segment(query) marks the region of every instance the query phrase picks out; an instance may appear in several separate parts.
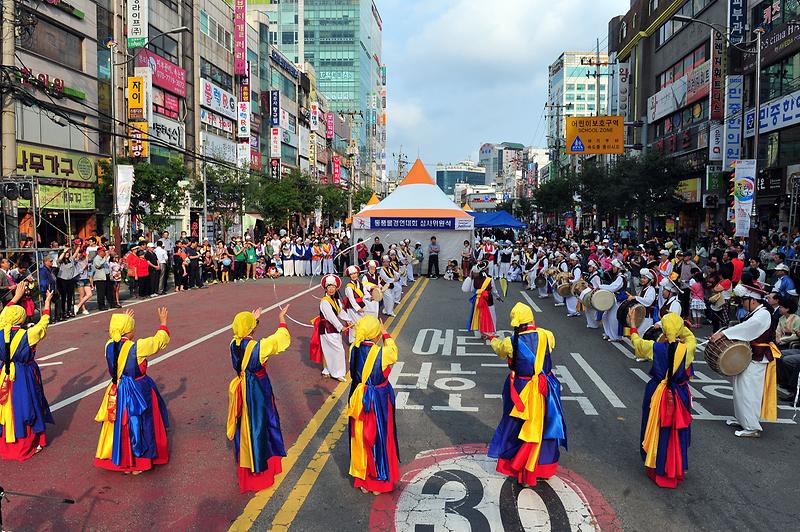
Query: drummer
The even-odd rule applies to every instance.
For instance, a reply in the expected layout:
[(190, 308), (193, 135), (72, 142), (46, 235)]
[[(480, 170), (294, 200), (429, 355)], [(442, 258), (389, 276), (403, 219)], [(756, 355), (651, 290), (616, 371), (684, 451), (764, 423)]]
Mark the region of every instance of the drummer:
[(710, 338), (710, 342), (717, 342), (724, 338), (731, 340), (749, 342), (752, 352), (752, 360), (743, 372), (733, 377), (733, 389), (734, 419), (726, 421), (728, 425), (737, 428), (734, 433), (736, 437), (759, 438), (762, 430), (760, 419), (775, 421), (777, 417), (776, 358), (780, 358), (781, 354), (774, 342), (775, 334), (770, 312), (763, 303), (766, 293), (758, 288), (741, 283), (734, 288), (734, 295), (739, 298), (748, 315), (738, 324), (716, 332)]
[(644, 319), (638, 330), (643, 337), (647, 332), (655, 323), (659, 321), (659, 313), (656, 304), (656, 290), (654, 286), (657, 278), (657, 273), (651, 269), (643, 268), (640, 271), (640, 290), (638, 296), (628, 295), (628, 301), (634, 300), (643, 306), (647, 309)]
[[(582, 272), (578, 260), (578, 256), (572, 252), (569, 256), (567, 261), (572, 278), (572, 282), (573, 284), (581, 280)], [(568, 317), (574, 317), (581, 316), (579, 305), (579, 300), (577, 296), (571, 294), (571, 295), (565, 298), (566, 309)]]
[(607, 272), (611, 280), (606, 284), (601, 284), (599, 288), (607, 290), (615, 294), (616, 298), (613, 307), (603, 314), (602, 320), (604, 331), (603, 338), (611, 342), (619, 342), (621, 339), (621, 326), (625, 324), (619, 324), (617, 317), (617, 313), (620, 303), (628, 298), (625, 289), (627, 282), (623, 265), (618, 259), (611, 260), (611, 269)]
[[(581, 294), (580, 297), (581, 301), (585, 301), (585, 297), (593, 290), (599, 288), (602, 284), (599, 272), (598, 273), (599, 267), (595, 260), (589, 260), (587, 264), (588, 275), (585, 277), (589, 285)], [(603, 313), (587, 307), (584, 309), (584, 313), (587, 324), (587, 328), (592, 329), (598, 329), (599, 325), (598, 321)]]
[[(566, 261), (562, 252), (556, 250), (554, 257), (554, 261), (559, 272), (568, 272), (568, 265)], [(555, 307), (565, 306), (565, 302), (564, 298), (553, 288), (553, 295), (555, 302)]]
[(680, 300), (680, 296), (684, 293), (671, 278), (665, 278), (660, 281), (661, 293), (663, 298), (663, 302), (660, 306), (658, 315), (663, 316), (670, 311), (680, 316), (682, 315), (682, 306)]

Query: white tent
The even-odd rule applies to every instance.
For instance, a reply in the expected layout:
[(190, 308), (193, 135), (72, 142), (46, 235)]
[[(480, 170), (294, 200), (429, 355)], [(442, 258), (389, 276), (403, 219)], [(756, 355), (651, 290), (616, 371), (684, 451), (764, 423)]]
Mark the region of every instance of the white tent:
[(379, 203), (364, 209), (353, 217), (353, 235), (356, 240), (361, 237), (370, 246), (375, 236), (379, 237), (387, 250), (389, 244), (398, 242), (406, 238), (411, 239), (412, 243), (421, 242), (424, 252), (423, 271), (427, 271), (428, 245), (432, 236), (436, 236), (441, 249), (439, 260), (440, 270), (443, 274), (447, 260), (456, 259), (459, 263), (464, 240), (472, 241), (474, 218), (450, 200), (434, 182), (426, 170), (422, 161), (418, 159), (414, 164), (409, 173), (392, 193)]

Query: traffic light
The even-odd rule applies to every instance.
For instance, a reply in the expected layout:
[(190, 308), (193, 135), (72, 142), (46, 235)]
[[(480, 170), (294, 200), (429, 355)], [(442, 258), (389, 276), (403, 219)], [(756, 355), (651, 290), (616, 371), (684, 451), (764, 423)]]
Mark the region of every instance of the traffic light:
[(3, 187), (3, 196), (7, 199), (12, 201), (18, 199), (19, 195), (19, 191), (18, 187), (16, 183), (6, 183)]

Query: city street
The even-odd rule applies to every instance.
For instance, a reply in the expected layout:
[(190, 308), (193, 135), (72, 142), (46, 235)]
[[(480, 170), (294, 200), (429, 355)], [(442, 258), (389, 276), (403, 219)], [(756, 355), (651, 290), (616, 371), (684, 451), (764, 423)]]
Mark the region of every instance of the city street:
[(497, 473), (485, 450), (500, 416), (500, 392), (508, 369), (481, 340), (466, 332), (467, 298), (456, 282), (421, 279), (407, 289), (396, 317), (386, 324), (398, 341), (400, 353), (390, 379), (395, 387), (402, 481), (395, 493), (374, 497), (351, 488), (345, 409), (349, 385), (322, 378), (307, 358), (310, 329), (290, 322), (292, 348), (268, 362), (289, 453), (274, 487), (251, 496), (238, 494), (231, 444), (225, 438), (228, 382), (233, 375), (228, 352), (231, 319), (237, 311), (262, 306), (267, 309), (255, 336), (270, 335), (277, 322), (277, 304), (291, 301), (290, 317), (306, 324), (317, 314), (318, 283), (284, 279), (200, 290), (136, 303), (137, 336), (151, 335), (156, 326), (155, 308), (165, 304), (170, 310), (171, 344), (151, 360), (150, 370), (168, 405), (170, 420), (170, 463), (136, 477), (113, 473), (91, 466), (100, 426), (94, 420), (107, 376), (102, 354), (109, 314), (98, 314), (52, 327), (37, 353), (56, 424), (48, 429), (48, 447), (26, 463), (3, 463), (1, 479), (4, 489), (76, 499), (74, 506), (12, 496), (3, 506), (7, 530), (125, 529), (234, 530), (489, 530), (712, 530), (793, 529), (795, 521), (794, 473), (800, 464), (797, 428), (785, 403), (780, 405), (778, 424), (767, 424), (761, 439), (736, 439), (724, 422), (732, 413), (730, 382), (711, 371), (697, 354), (689, 471), (679, 491), (659, 489), (645, 476), (638, 450), (642, 395), (649, 365), (634, 361), (629, 345), (603, 342), (598, 331), (586, 330), (584, 318), (566, 318), (564, 310), (511, 284), (507, 299), (496, 307), (500, 327), (507, 327), (509, 310), (518, 300), (532, 305), (538, 325), (555, 332), (554, 371), (561, 380), (570, 451), (562, 453), (557, 477), (526, 490)]

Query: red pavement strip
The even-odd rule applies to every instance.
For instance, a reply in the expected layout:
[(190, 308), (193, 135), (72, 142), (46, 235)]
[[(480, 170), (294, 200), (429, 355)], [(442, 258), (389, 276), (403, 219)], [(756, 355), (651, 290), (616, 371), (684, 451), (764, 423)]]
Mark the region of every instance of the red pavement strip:
[[(76, 505), (66, 506), (40, 500), (15, 497), (3, 504), (5, 528), (16, 530), (91, 530), (224, 529), (239, 515), (251, 496), (239, 494), (232, 448), (225, 435), (228, 383), (234, 375), (229, 358), (230, 324), (236, 312), (261, 306), (266, 308), (309, 289), (309, 282), (290, 283), (231, 284), (136, 304), (137, 336), (151, 335), (157, 328), (156, 307), (166, 306), (170, 309), (169, 326), (172, 336), (168, 349), (152, 358), (148, 374), (154, 378), (168, 406), (170, 418), (170, 463), (135, 477), (101, 470), (91, 466), (101, 425), (94, 420), (108, 375), (103, 355), (110, 313), (102, 313), (49, 330), (38, 351), (44, 356), (77, 346), (78, 350), (57, 357), (64, 364), (42, 367), (45, 392), (54, 410), (55, 426), (47, 426), (48, 447), (26, 463), (0, 462), (0, 484), (8, 490), (76, 499)], [(333, 381), (320, 378), (320, 369), (308, 360), (308, 345), (311, 329), (289, 323), (293, 344), (288, 351), (269, 360), (267, 367), (275, 391), (287, 450), (335, 386)], [(291, 301), (290, 316), (306, 324), (319, 312), (314, 290)], [(271, 335), (277, 325), (277, 307), (263, 316), (256, 337)]]

